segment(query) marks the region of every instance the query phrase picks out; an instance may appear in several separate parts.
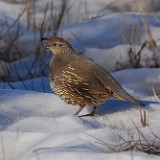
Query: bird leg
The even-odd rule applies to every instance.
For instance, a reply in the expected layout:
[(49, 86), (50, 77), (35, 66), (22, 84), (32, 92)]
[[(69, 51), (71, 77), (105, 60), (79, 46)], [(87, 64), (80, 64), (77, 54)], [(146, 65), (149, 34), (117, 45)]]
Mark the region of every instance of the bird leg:
[(80, 117), (93, 116), (94, 116), (96, 112), (97, 106), (94, 106), (92, 111), (91, 112), (91, 113), (79, 116)]
[(78, 115), (82, 110), (85, 106), (86, 105), (81, 105), (77, 111), (76, 111), (74, 115)]

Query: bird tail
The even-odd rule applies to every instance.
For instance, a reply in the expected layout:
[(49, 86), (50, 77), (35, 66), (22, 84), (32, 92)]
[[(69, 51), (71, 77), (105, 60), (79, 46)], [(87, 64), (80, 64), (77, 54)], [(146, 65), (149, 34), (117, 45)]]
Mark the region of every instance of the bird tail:
[(139, 106), (144, 106), (146, 105), (138, 101), (134, 98), (122, 88), (118, 82), (105, 70), (103, 68), (96, 64), (96, 66), (94, 68), (94, 73), (95, 75), (101, 82), (106, 88), (107, 89), (112, 92), (113, 96), (114, 97), (121, 100), (124, 100)]
[(122, 90), (120, 94), (116, 93), (113, 94), (113, 98), (114, 97), (117, 99), (129, 102), (139, 106), (145, 106), (145, 104), (141, 102), (140, 102), (134, 98), (125, 91), (123, 89), (123, 92)]

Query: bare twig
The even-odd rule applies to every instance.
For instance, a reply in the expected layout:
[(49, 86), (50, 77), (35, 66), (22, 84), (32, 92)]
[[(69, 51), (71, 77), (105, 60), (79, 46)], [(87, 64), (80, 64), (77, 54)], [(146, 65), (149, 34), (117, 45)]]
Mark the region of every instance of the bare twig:
[(130, 58), (130, 62), (131, 62), (133, 68), (141, 67), (140, 62), (141, 55), (142, 51), (145, 47), (146, 46), (146, 42), (144, 42), (141, 47), (139, 51), (136, 53), (135, 54), (132, 48), (132, 44), (131, 46), (128, 50), (128, 54)]
[(152, 86), (153, 93), (158, 102), (160, 103), (160, 97), (155, 90), (154, 86)]
[(143, 116), (142, 113), (141, 108), (140, 110), (140, 118), (142, 126), (142, 127), (146, 127), (147, 126), (147, 122), (146, 111), (143, 112)]
[(137, 52), (136, 57), (136, 61), (135, 66), (138, 66), (140, 63), (141, 53), (144, 48), (146, 45), (146, 43), (144, 42), (141, 47), (139, 51)]
[(7, 32), (3, 33), (2, 37), (4, 37), (10, 30), (19, 20), (22, 16), (26, 10), (26, 7), (17, 18), (9, 27), (6, 31)]
[(63, 0), (62, 4), (61, 11), (58, 17), (57, 23), (55, 24), (54, 35), (57, 35), (59, 29), (61, 25), (63, 18), (64, 17), (67, 4), (66, 0)]

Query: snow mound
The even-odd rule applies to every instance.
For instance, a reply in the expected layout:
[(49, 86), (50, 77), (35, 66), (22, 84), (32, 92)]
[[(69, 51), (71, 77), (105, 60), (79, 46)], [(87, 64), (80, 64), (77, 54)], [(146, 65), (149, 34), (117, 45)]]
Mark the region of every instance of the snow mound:
[[(160, 111), (159, 104), (153, 95), (148, 92), (143, 90), (145, 83), (149, 86), (152, 82), (158, 85), (159, 79), (154, 77), (154, 75), (160, 76), (159, 69), (138, 69), (134, 70), (125, 70), (114, 73), (114, 75), (120, 82), (125, 89), (134, 96), (142, 100), (146, 105), (145, 109), (147, 113), (147, 127), (142, 128), (139, 113), (139, 108), (126, 102), (110, 99), (98, 107), (97, 115), (94, 117), (88, 117), (80, 118), (73, 115), (78, 106), (74, 106), (68, 105), (62, 101), (56, 96), (50, 93), (44, 93), (21, 90), (0, 89), (0, 119), (1, 141), (3, 148), (0, 152), (0, 159), (5, 159), (28, 160), (39, 159), (43, 160), (48, 159), (75, 159), (79, 160), (86, 159), (107, 159), (111, 160), (119, 158), (120, 159), (129, 159), (133, 156), (134, 160), (142, 160), (140, 159), (149, 160), (157, 160), (160, 158), (158, 157), (139, 152), (131, 152), (129, 151), (116, 153), (111, 149), (101, 143), (103, 142), (107, 144), (118, 145), (120, 139), (118, 135), (121, 135), (123, 138), (128, 139), (128, 130), (136, 138), (138, 138), (137, 130), (133, 124), (134, 122), (141, 132), (146, 136), (149, 141), (154, 139), (151, 129), (158, 137), (159, 135), (160, 124), (158, 124)], [(83, 112), (82, 114), (88, 112), (92, 108), (88, 106)], [(142, 77), (144, 81), (141, 81)], [(136, 75), (137, 79), (134, 78)]]

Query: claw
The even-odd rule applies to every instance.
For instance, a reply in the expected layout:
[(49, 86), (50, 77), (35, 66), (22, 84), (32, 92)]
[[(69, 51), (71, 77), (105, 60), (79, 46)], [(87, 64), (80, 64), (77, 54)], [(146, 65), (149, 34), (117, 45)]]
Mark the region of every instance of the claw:
[(93, 116), (97, 113), (96, 112), (97, 106), (94, 106), (92, 112), (91, 113), (79, 116), (80, 117)]

